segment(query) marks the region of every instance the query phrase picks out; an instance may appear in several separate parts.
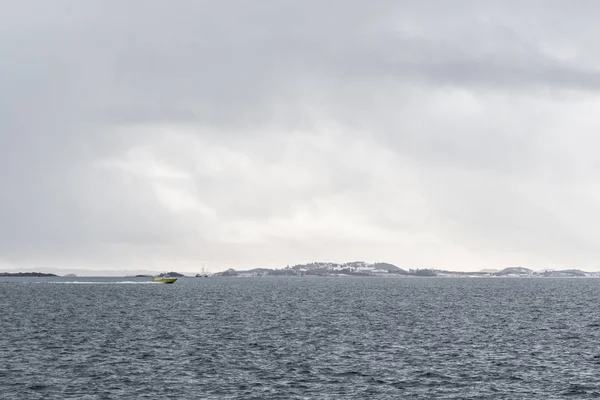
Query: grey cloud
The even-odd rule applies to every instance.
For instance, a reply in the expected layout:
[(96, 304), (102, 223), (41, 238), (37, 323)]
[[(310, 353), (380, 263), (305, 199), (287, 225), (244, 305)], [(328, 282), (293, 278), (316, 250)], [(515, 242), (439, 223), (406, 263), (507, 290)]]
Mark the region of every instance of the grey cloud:
[[(179, 1), (175, 3), (160, 1), (22, 2), (7, 4), (0, 19), (2, 60), (0, 67), (0, 158), (2, 191), (0, 195), (0, 257), (23, 267), (43, 262), (80, 267), (147, 263), (150, 253), (156, 265), (165, 265), (175, 253), (185, 269), (204, 261), (218, 268), (266, 263), (277, 265), (322, 258), (341, 260), (372, 257), (417, 267), (447, 264), (476, 269), (483, 262), (502, 266), (515, 253), (526, 262), (577, 262), (590, 269), (596, 250), (586, 237), (593, 232), (578, 221), (598, 213), (591, 200), (570, 211), (569, 198), (561, 195), (568, 181), (575, 196), (594, 197), (586, 191), (597, 170), (593, 155), (599, 56), (593, 46), (600, 32), (593, 18), (599, 6), (591, 1), (567, 7), (565, 2), (482, 2), (344, 1), (323, 1)], [(546, 184), (544, 191), (520, 189), (542, 181)]]

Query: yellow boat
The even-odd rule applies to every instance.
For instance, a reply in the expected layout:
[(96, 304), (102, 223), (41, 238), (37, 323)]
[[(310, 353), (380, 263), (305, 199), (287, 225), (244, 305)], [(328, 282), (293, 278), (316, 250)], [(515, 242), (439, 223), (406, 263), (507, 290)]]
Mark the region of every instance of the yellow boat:
[(170, 284), (174, 283), (177, 279), (178, 278), (168, 277), (153, 277), (152, 282), (159, 283), (163, 283)]

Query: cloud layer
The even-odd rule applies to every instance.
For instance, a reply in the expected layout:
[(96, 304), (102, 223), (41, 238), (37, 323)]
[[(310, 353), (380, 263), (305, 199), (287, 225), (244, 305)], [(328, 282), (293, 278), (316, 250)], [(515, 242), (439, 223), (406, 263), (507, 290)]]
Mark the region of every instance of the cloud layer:
[(0, 177), (0, 265), (30, 268), (41, 265), (82, 269), (175, 269), (192, 272), (204, 265), (215, 271), (231, 267), (280, 266), (308, 261), (385, 260), (406, 268), (430, 267), (469, 270), (518, 264), (534, 268), (572, 266), (595, 271), (600, 249), (596, 242), (600, 209), (599, 161), (596, 152), (600, 122), (600, 53), (595, 49), (600, 30), (594, 19), (600, 5), (589, 0), (570, 5), (562, 1), (501, 2), (301, 1), (131, 1), (28, 1), (6, 4), (0, 19)]

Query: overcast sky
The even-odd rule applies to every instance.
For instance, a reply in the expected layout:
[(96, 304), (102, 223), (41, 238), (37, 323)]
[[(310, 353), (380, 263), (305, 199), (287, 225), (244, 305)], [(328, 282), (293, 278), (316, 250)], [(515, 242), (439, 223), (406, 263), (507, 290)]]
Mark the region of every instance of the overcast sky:
[(472, 270), (519, 265), (535, 269), (571, 267), (600, 271), (600, 23), (599, 1), (375, 1), (371, 0), (235, 1), (168, 0), (0, 1), (0, 268), (152, 269), (197, 272), (203, 265), (214, 272), (228, 268), (276, 267), (314, 261), (386, 261), (404, 268), (437, 268)]

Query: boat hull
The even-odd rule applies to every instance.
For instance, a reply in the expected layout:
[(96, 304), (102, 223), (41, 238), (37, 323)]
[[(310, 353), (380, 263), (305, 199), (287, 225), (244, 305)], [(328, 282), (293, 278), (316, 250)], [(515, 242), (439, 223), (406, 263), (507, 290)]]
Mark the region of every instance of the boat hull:
[(175, 282), (178, 279), (176, 278), (154, 278), (153, 277), (152, 282), (159, 283), (171, 284)]

